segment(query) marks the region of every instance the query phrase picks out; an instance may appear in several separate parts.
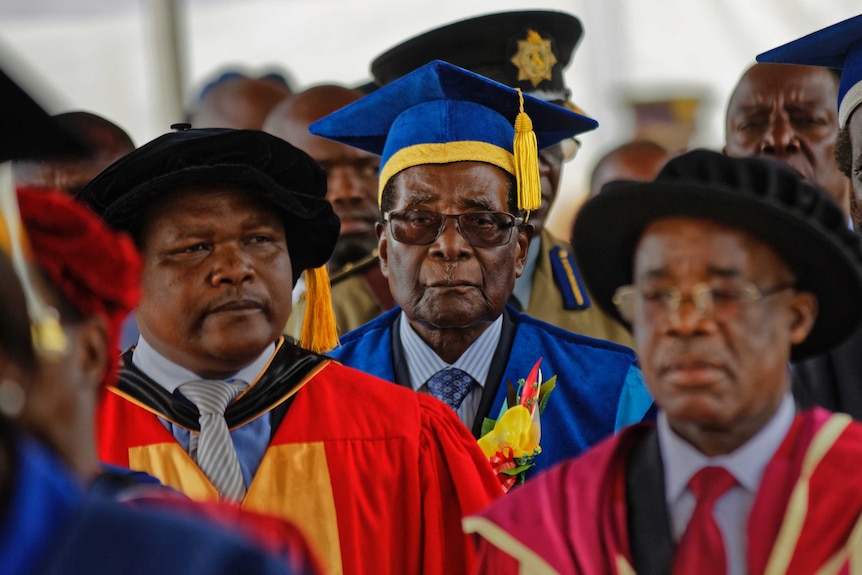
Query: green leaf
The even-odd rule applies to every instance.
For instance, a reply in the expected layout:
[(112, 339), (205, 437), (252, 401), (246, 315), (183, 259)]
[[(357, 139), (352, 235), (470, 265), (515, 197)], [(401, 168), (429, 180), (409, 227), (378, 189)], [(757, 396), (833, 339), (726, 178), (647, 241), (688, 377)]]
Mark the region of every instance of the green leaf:
[(524, 465), (509, 469), (499, 471), (500, 474), (511, 476), (515, 476), (525, 471), (535, 464), (527, 464), (529, 465)]
[(497, 421), (489, 418), (485, 418), (482, 425), (480, 437), (484, 436), (493, 430)]
[(551, 393), (555, 389), (556, 375), (546, 381), (541, 387), (539, 393), (540, 400), (539, 407), (539, 414), (543, 413)]

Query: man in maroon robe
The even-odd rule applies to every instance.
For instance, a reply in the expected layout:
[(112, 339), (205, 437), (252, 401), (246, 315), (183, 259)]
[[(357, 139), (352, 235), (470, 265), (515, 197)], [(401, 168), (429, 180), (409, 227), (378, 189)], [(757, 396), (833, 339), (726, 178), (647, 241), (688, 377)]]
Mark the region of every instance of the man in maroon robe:
[(610, 183), (600, 195), (585, 204), (573, 230), (578, 260), (588, 286), (601, 306), (631, 327), (646, 382), (660, 409), (657, 423), (633, 425), (580, 457), (549, 471), (465, 522), (466, 531), (477, 534), (482, 573), (772, 573), (845, 573), (862, 559), (862, 427), (848, 417), (817, 409), (798, 413), (790, 392), (789, 362), (828, 350), (848, 335), (862, 319), (862, 249), (838, 206), (822, 191), (803, 182), (797, 173), (769, 160), (730, 158), (700, 149), (671, 160), (652, 183)]

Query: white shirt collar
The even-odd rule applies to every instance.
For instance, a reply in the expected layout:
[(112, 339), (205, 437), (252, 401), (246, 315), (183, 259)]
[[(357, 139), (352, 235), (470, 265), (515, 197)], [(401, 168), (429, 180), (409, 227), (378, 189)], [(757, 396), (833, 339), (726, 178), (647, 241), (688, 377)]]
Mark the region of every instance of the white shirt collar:
[(783, 441), (795, 418), (795, 405), (792, 397), (788, 392), (783, 398), (776, 412), (766, 425), (744, 444), (730, 454), (713, 457), (707, 457), (679, 436), (671, 429), (666, 415), (660, 411), (658, 415), (657, 425), (658, 437), (665, 477), (666, 501), (670, 504), (678, 500), (685, 490), (691, 477), (702, 468), (708, 466), (720, 466), (729, 470), (742, 487), (754, 495), (757, 491), (765, 468)]
[[(191, 371), (168, 359), (153, 348), (141, 335), (132, 355), (132, 363), (143, 372), (170, 393), (174, 392), (179, 386), (190, 381), (200, 380), (202, 378)], [(254, 383), (267, 366), (275, 350), (275, 343), (268, 346), (261, 355), (250, 364), (233, 375), (231, 379), (243, 381), (248, 384)]]
[(400, 325), (400, 337), (411, 378), (411, 382), (413, 389), (418, 391), (430, 377), (439, 371), (448, 367), (455, 367), (466, 372), (477, 382), (479, 386), (483, 387), (495, 352), (499, 342), (503, 320), (501, 315), (488, 327), (454, 363), (450, 364), (441, 359), (434, 351), (415, 331), (409, 323), (406, 315), (402, 310)]

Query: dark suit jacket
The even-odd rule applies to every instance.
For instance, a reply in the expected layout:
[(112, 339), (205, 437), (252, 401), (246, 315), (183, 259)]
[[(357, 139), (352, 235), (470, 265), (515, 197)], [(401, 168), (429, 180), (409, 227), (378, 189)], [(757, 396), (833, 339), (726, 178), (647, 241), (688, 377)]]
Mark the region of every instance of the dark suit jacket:
[(632, 565), (639, 575), (665, 575), (671, 572), (674, 550), (674, 546), (665, 498), (663, 466), (659, 446), (656, 429), (652, 428), (640, 443), (633, 448), (627, 465), (626, 488), (628, 530), (632, 556)]
[(829, 352), (794, 364), (793, 368), (792, 387), (794, 396), (800, 407), (805, 408), (817, 405), (832, 411), (847, 413), (857, 420), (862, 421), (862, 329), (857, 329), (846, 341)]

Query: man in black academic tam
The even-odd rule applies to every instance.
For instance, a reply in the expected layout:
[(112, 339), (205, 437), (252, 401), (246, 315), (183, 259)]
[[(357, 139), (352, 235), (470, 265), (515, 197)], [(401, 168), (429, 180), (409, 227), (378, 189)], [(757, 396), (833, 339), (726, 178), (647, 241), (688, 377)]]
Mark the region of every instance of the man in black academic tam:
[[(657, 423), (629, 426), (610, 440), (544, 474), (465, 523), (465, 529), (480, 536), (480, 556), (490, 565), (542, 565), (547, 572), (570, 573), (577, 571), (700, 574), (791, 572), (816, 573), (828, 566), (839, 573), (859, 557), (862, 516), (862, 465), (862, 424), (818, 408), (798, 413), (790, 391), (789, 361), (823, 351), (841, 341), (862, 320), (862, 251), (858, 237), (848, 228), (840, 208), (821, 190), (805, 183), (796, 172), (777, 162), (758, 158), (738, 159), (699, 149), (671, 160), (652, 182), (613, 182), (584, 205), (573, 229), (578, 261), (598, 304), (631, 327), (644, 376), (659, 409)], [(535, 505), (536, 501), (554, 501), (557, 505)]]
[[(582, 23), (575, 15), (559, 11), (531, 10), (487, 14), (459, 21), (430, 30), (396, 45), (374, 59), (370, 70), (379, 85), (386, 85), (433, 60), (441, 60), (471, 71), (540, 99), (579, 113), (583, 113), (571, 100), (571, 89), (566, 83), (564, 73), (571, 63), (576, 49), (585, 34)], [(535, 229), (524, 273), (517, 280), (509, 303), (527, 314), (567, 330), (631, 346), (631, 340), (626, 330), (592, 303), (580, 276), (568, 241), (554, 236), (544, 225), (558, 191), (564, 164), (573, 159), (580, 144), (573, 138), (567, 138), (539, 152), (542, 203), (529, 217)]]
[[(54, 157), (61, 154), (81, 154), (86, 148), (65, 130), (4, 72), (0, 72), (0, 162), (0, 217), (4, 230), (0, 262), (0, 446), (0, 573), (174, 574), (202, 572), (216, 574), (236, 573), (238, 566), (255, 573), (281, 574), (296, 573), (282, 552), (277, 558), (243, 537), (195, 517), (167, 510), (167, 506), (130, 506), (82, 490), (90, 476), (74, 464), (79, 462), (59, 439), (58, 429), (84, 431), (73, 435), (74, 450), (91, 454), (94, 449), (91, 408), (83, 428), (73, 420), (96, 401), (98, 379), (109, 362), (105, 318), (79, 307), (80, 300), (97, 297), (90, 293), (93, 281), (69, 273), (60, 279), (64, 287), (55, 286), (56, 275), (36, 272), (37, 265), (61, 271), (66, 260), (49, 256), (45, 248), (65, 234), (76, 242), (86, 235), (101, 233), (75, 216), (67, 218), (72, 200), (65, 194), (52, 201), (53, 191), (19, 191), (25, 225), (19, 217), (9, 160)], [(28, 218), (26, 206), (39, 203), (38, 230), (34, 234), (34, 217)], [(294, 549), (287, 538), (283, 547), (292, 563)], [(79, 211), (95, 221), (91, 212), (79, 204)], [(79, 294), (81, 298), (59, 296), (62, 292)], [(301, 564), (308, 557), (307, 552), (296, 556)]]
[[(336, 344), (325, 265), (338, 237), (339, 222), (325, 196), (325, 173), (308, 155), (273, 135), (253, 130), (191, 129), (161, 136), (117, 161), (83, 189), (80, 196), (111, 225), (131, 232), (142, 255), (141, 301), (135, 313), (141, 337), (124, 355), (118, 385), (107, 388), (98, 412), (99, 454), (103, 461), (147, 472), (196, 500), (224, 499), (303, 524), (303, 531), (328, 572), (448, 573), (469, 571), (469, 555), (459, 523), (463, 515), (484, 506), (501, 490), (477, 444), (444, 403), (399, 388), (319, 355)], [(292, 286), (304, 270), (307, 288), (306, 323), (298, 346), (281, 335), (292, 305)]]

